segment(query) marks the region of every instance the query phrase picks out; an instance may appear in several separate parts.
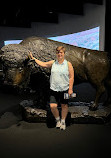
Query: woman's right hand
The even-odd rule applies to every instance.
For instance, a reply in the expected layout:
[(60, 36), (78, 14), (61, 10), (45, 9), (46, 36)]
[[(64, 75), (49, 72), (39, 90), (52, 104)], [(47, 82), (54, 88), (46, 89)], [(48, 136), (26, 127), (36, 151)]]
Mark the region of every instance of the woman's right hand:
[(34, 56), (33, 58), (32, 52), (29, 52), (29, 58), (34, 59)]

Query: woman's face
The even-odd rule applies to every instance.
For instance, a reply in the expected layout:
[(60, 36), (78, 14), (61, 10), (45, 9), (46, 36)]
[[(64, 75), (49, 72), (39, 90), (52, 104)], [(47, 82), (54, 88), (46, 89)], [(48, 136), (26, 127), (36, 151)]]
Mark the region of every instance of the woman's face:
[(60, 50), (56, 52), (56, 54), (58, 61), (63, 60), (64, 60), (64, 58), (65, 54), (63, 50)]

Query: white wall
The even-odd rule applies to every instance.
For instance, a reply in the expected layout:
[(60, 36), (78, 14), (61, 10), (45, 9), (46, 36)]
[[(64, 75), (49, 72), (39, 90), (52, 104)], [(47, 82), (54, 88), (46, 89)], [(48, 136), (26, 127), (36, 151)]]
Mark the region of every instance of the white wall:
[(88, 3), (84, 5), (84, 15), (79, 15), (63, 14), (59, 14), (59, 23), (57, 24), (48, 23), (34, 22), (32, 23), (32, 27), (30, 28), (24, 28), (6, 27), (0, 27), (0, 49), (3, 45), (3, 41), (6, 40), (19, 39), (23, 39), (30, 36), (37, 36), (48, 37), (62, 35), (67, 34), (74, 33), (87, 30), (95, 27), (100, 26), (100, 50), (104, 50), (104, 42), (105, 18), (105, 4), (101, 5), (89, 4)]

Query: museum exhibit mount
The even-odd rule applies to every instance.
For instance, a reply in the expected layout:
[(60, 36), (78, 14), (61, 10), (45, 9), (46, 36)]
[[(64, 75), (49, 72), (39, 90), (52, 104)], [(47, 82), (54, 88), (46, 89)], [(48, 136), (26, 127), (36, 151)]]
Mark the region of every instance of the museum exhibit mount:
[[(92, 50), (84, 48), (78, 47), (44, 38), (40, 37), (30, 37), (25, 39), (19, 44), (10, 44), (2, 47), (0, 53), (0, 58), (2, 65), (3, 69), (4, 77), (3, 85), (9, 85), (15, 88), (19, 87), (21, 89), (26, 89), (29, 85), (36, 90), (37, 97), (36, 102), (36, 108), (38, 107), (39, 110), (46, 110), (46, 106), (48, 102), (49, 94), (49, 85), (50, 69), (44, 68), (39, 66), (29, 59), (29, 52), (31, 51), (34, 57), (39, 59), (40, 60), (45, 62), (46, 61), (53, 60), (57, 57), (55, 51), (58, 46), (63, 45), (66, 49), (66, 51), (65, 56), (67, 60), (71, 62), (74, 68), (75, 72), (75, 83), (76, 85), (76, 81), (84, 82), (88, 82), (93, 86), (96, 88), (96, 94), (94, 102), (84, 111), (84, 109), (81, 110), (85, 113), (84, 114), (85, 118), (90, 116), (88, 114), (92, 112), (90, 111), (97, 111), (97, 112), (102, 109), (102, 115), (104, 110), (106, 116), (110, 117), (109, 116), (111, 101), (111, 96), (110, 89), (111, 91), (110, 64), (110, 60), (109, 60), (107, 52), (103, 51)], [(107, 100), (102, 107), (103, 108), (99, 107), (99, 100), (101, 96), (105, 91), (106, 89), (108, 94)], [(71, 116), (74, 116), (74, 111), (72, 110), (73, 115)], [(103, 115), (101, 119), (105, 118)], [(94, 115), (95, 117), (95, 112)], [(77, 114), (76, 117), (77, 119)]]

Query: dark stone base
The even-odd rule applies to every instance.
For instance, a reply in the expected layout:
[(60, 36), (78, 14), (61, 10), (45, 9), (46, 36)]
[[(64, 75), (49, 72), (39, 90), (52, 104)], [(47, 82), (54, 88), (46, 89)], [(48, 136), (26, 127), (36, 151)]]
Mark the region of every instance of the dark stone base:
[(88, 106), (75, 106), (69, 107), (69, 111), (71, 114), (71, 119), (72, 123), (93, 123), (98, 124), (105, 123), (109, 121), (110, 121), (111, 115), (111, 105), (107, 106), (109, 107), (102, 106), (98, 106), (100, 107), (95, 111), (90, 111)]
[(47, 115), (47, 111), (39, 108), (38, 109), (35, 105), (34, 107), (34, 104), (32, 100), (27, 101), (29, 100), (25, 100), (20, 103), (20, 104), (22, 111), (22, 116), (23, 120), (30, 122), (46, 122)]
[[(110, 121), (111, 115), (111, 105), (110, 105), (106, 107), (101, 105), (101, 103), (96, 111), (90, 111), (89, 108), (90, 104), (88, 103), (75, 102), (75, 103), (69, 105), (69, 110), (68, 115), (66, 120), (66, 124), (69, 125), (75, 123), (89, 123), (102, 124), (107, 122)], [(25, 121), (30, 122), (43, 122), (47, 123), (48, 126), (51, 127), (55, 126), (55, 120), (53, 116), (49, 107), (48, 107), (44, 110), (45, 109), (36, 108), (38, 107), (34, 106), (33, 101), (29, 100), (31, 101), (26, 100), (21, 102), (20, 105), (22, 109), (22, 116)], [(61, 111), (61, 109), (59, 106), (59, 111)]]

